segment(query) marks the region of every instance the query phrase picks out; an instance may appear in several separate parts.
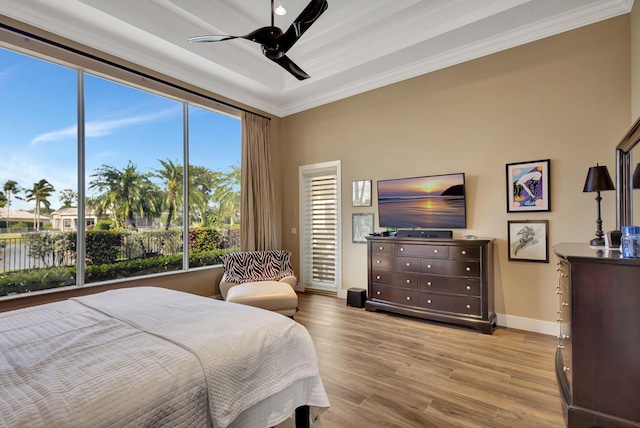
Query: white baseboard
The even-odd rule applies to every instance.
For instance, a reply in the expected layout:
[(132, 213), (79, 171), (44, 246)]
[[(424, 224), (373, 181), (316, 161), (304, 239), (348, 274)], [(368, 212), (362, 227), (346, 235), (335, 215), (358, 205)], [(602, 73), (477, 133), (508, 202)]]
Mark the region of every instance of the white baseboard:
[(557, 336), (559, 332), (558, 323), (539, 320), (502, 314), (497, 314), (497, 325), (509, 328), (519, 329), (548, 335)]

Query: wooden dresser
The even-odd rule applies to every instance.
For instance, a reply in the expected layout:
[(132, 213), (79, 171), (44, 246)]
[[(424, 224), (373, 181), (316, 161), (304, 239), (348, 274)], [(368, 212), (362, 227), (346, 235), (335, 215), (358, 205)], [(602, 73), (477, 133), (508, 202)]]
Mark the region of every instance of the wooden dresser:
[(574, 244), (567, 243), (557, 245), (553, 249), (559, 260), (557, 267), (559, 280), (556, 291), (559, 297), (558, 303), (559, 342), (556, 354), (556, 373), (568, 427), (630, 428), (640, 426), (640, 259), (620, 259), (620, 252), (591, 249), (587, 244)]
[(367, 310), (382, 310), (427, 319), (469, 326), (488, 334), (492, 333), (495, 322), (493, 295), (492, 239), (438, 239), (387, 237), (368, 237), (368, 299), (364, 305)]

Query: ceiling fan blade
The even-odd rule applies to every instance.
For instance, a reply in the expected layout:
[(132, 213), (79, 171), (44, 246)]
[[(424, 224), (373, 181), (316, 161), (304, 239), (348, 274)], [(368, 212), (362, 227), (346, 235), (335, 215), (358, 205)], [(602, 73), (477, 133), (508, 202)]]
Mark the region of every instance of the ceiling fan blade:
[(328, 7), (328, 3), (327, 0), (312, 0), (310, 2), (282, 36), (278, 40), (279, 49), (286, 53), (296, 42), (320, 16)]
[(309, 78), (310, 76), (305, 72), (285, 55), (275, 58), (269, 58), (278, 64), (294, 76), (299, 80), (304, 80)]
[(200, 36), (196, 36), (186, 39), (190, 42), (216, 42), (233, 39), (240, 38), (240, 36), (220, 35), (204, 35)]

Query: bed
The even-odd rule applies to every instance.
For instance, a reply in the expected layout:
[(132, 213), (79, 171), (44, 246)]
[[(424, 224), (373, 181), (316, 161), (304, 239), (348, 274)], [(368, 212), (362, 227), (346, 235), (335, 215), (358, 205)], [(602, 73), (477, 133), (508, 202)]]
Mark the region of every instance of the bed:
[(210, 427), (221, 428), (272, 427), (289, 418), (297, 408), (327, 408), (329, 404), (318, 370), (315, 349), (305, 328), (287, 317), (260, 309), (155, 287), (136, 287), (109, 291), (0, 314), (0, 427)]

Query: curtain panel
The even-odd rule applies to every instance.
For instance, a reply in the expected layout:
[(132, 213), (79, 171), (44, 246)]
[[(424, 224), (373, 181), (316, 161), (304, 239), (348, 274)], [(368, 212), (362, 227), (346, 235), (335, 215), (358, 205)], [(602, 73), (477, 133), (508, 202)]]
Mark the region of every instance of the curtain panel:
[(273, 186), (271, 157), (270, 152), (270, 138), (269, 119), (247, 112), (242, 113), (242, 144), (241, 209), (241, 251), (263, 251), (276, 249), (275, 200)]

